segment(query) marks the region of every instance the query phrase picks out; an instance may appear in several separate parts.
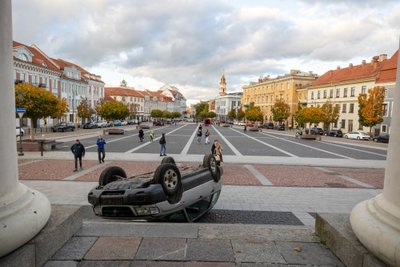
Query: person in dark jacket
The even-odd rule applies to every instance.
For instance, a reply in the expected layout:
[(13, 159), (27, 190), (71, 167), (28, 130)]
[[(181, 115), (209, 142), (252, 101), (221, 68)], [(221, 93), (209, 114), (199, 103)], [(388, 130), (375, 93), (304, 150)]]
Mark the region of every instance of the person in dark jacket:
[(166, 153), (166, 144), (165, 133), (162, 133), (162, 136), (159, 141), (161, 147), (160, 152), (160, 156), (167, 156)]
[(104, 163), (105, 153), (105, 146), (106, 142), (101, 135), (100, 135), (96, 142), (96, 143), (98, 150), (98, 157), (99, 163)]
[(139, 131), (139, 136), (140, 142), (143, 142), (144, 138), (144, 132), (141, 128)]
[(74, 155), (75, 165), (74, 173), (78, 171), (78, 166), (77, 164), (79, 159), (80, 170), (83, 170), (82, 163), (82, 157), (84, 157), (85, 153), (85, 147), (81, 144), (79, 139), (77, 139), (75, 144), (71, 146), (71, 150)]

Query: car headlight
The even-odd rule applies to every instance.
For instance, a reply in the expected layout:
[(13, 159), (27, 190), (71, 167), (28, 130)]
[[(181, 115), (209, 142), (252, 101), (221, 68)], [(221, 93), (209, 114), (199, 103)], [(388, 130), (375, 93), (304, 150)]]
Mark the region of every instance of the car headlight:
[(138, 216), (151, 215), (157, 214), (159, 213), (159, 209), (155, 206), (144, 206), (142, 207), (135, 207), (134, 209)]

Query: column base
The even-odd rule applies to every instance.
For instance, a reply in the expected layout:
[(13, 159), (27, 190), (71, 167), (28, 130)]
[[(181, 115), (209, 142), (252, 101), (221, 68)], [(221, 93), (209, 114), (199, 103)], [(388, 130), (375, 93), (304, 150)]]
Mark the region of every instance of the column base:
[(49, 200), (41, 193), (31, 189), (18, 182), (14, 191), (0, 198), (0, 257), (4, 256), (21, 246), (33, 238), (46, 224), (50, 216), (51, 210), (51, 206)]
[(350, 220), (353, 231), (362, 244), (372, 253), (383, 261), (391, 266), (400, 266), (400, 210), (396, 207), (384, 199), (383, 194), (381, 194), (373, 198), (362, 202), (356, 205), (353, 209), (350, 216)]

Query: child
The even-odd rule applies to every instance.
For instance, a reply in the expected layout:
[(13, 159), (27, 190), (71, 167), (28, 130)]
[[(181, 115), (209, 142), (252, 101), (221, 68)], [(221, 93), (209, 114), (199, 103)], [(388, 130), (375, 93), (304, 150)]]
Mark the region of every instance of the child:
[(150, 133), (150, 141), (152, 142), (154, 139), (154, 133), (152, 130)]
[(209, 130), (207, 129), (205, 133), (205, 144), (209, 144), (210, 142), (209, 138), (210, 134)]

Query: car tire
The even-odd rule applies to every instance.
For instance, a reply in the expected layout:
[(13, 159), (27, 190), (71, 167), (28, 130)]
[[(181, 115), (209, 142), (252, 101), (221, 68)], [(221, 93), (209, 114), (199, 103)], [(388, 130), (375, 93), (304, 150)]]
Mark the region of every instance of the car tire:
[(176, 163), (173, 157), (164, 157), (161, 162), (161, 164), (169, 163), (175, 165), (176, 165)]
[(215, 182), (218, 182), (220, 178), (220, 174), (217, 173), (219, 173), (216, 159), (215, 159), (214, 155), (210, 154), (206, 154), (203, 159), (203, 166), (204, 168), (208, 168)]
[(346, 139), (348, 139), (348, 136), (346, 135), (343, 137)]
[(360, 138), (361, 137), (357, 136), (357, 140), (360, 140)]
[(99, 178), (99, 186), (104, 186), (109, 183), (116, 181), (122, 178), (127, 178), (126, 172), (120, 167), (116, 166), (112, 166), (103, 170)]
[(179, 170), (176, 165), (169, 163), (166, 163), (159, 165), (155, 172), (154, 175), (153, 179), (155, 183), (157, 183), (161, 184), (166, 195), (171, 196), (177, 194), (180, 190), (182, 186), (181, 179), (181, 175)]

